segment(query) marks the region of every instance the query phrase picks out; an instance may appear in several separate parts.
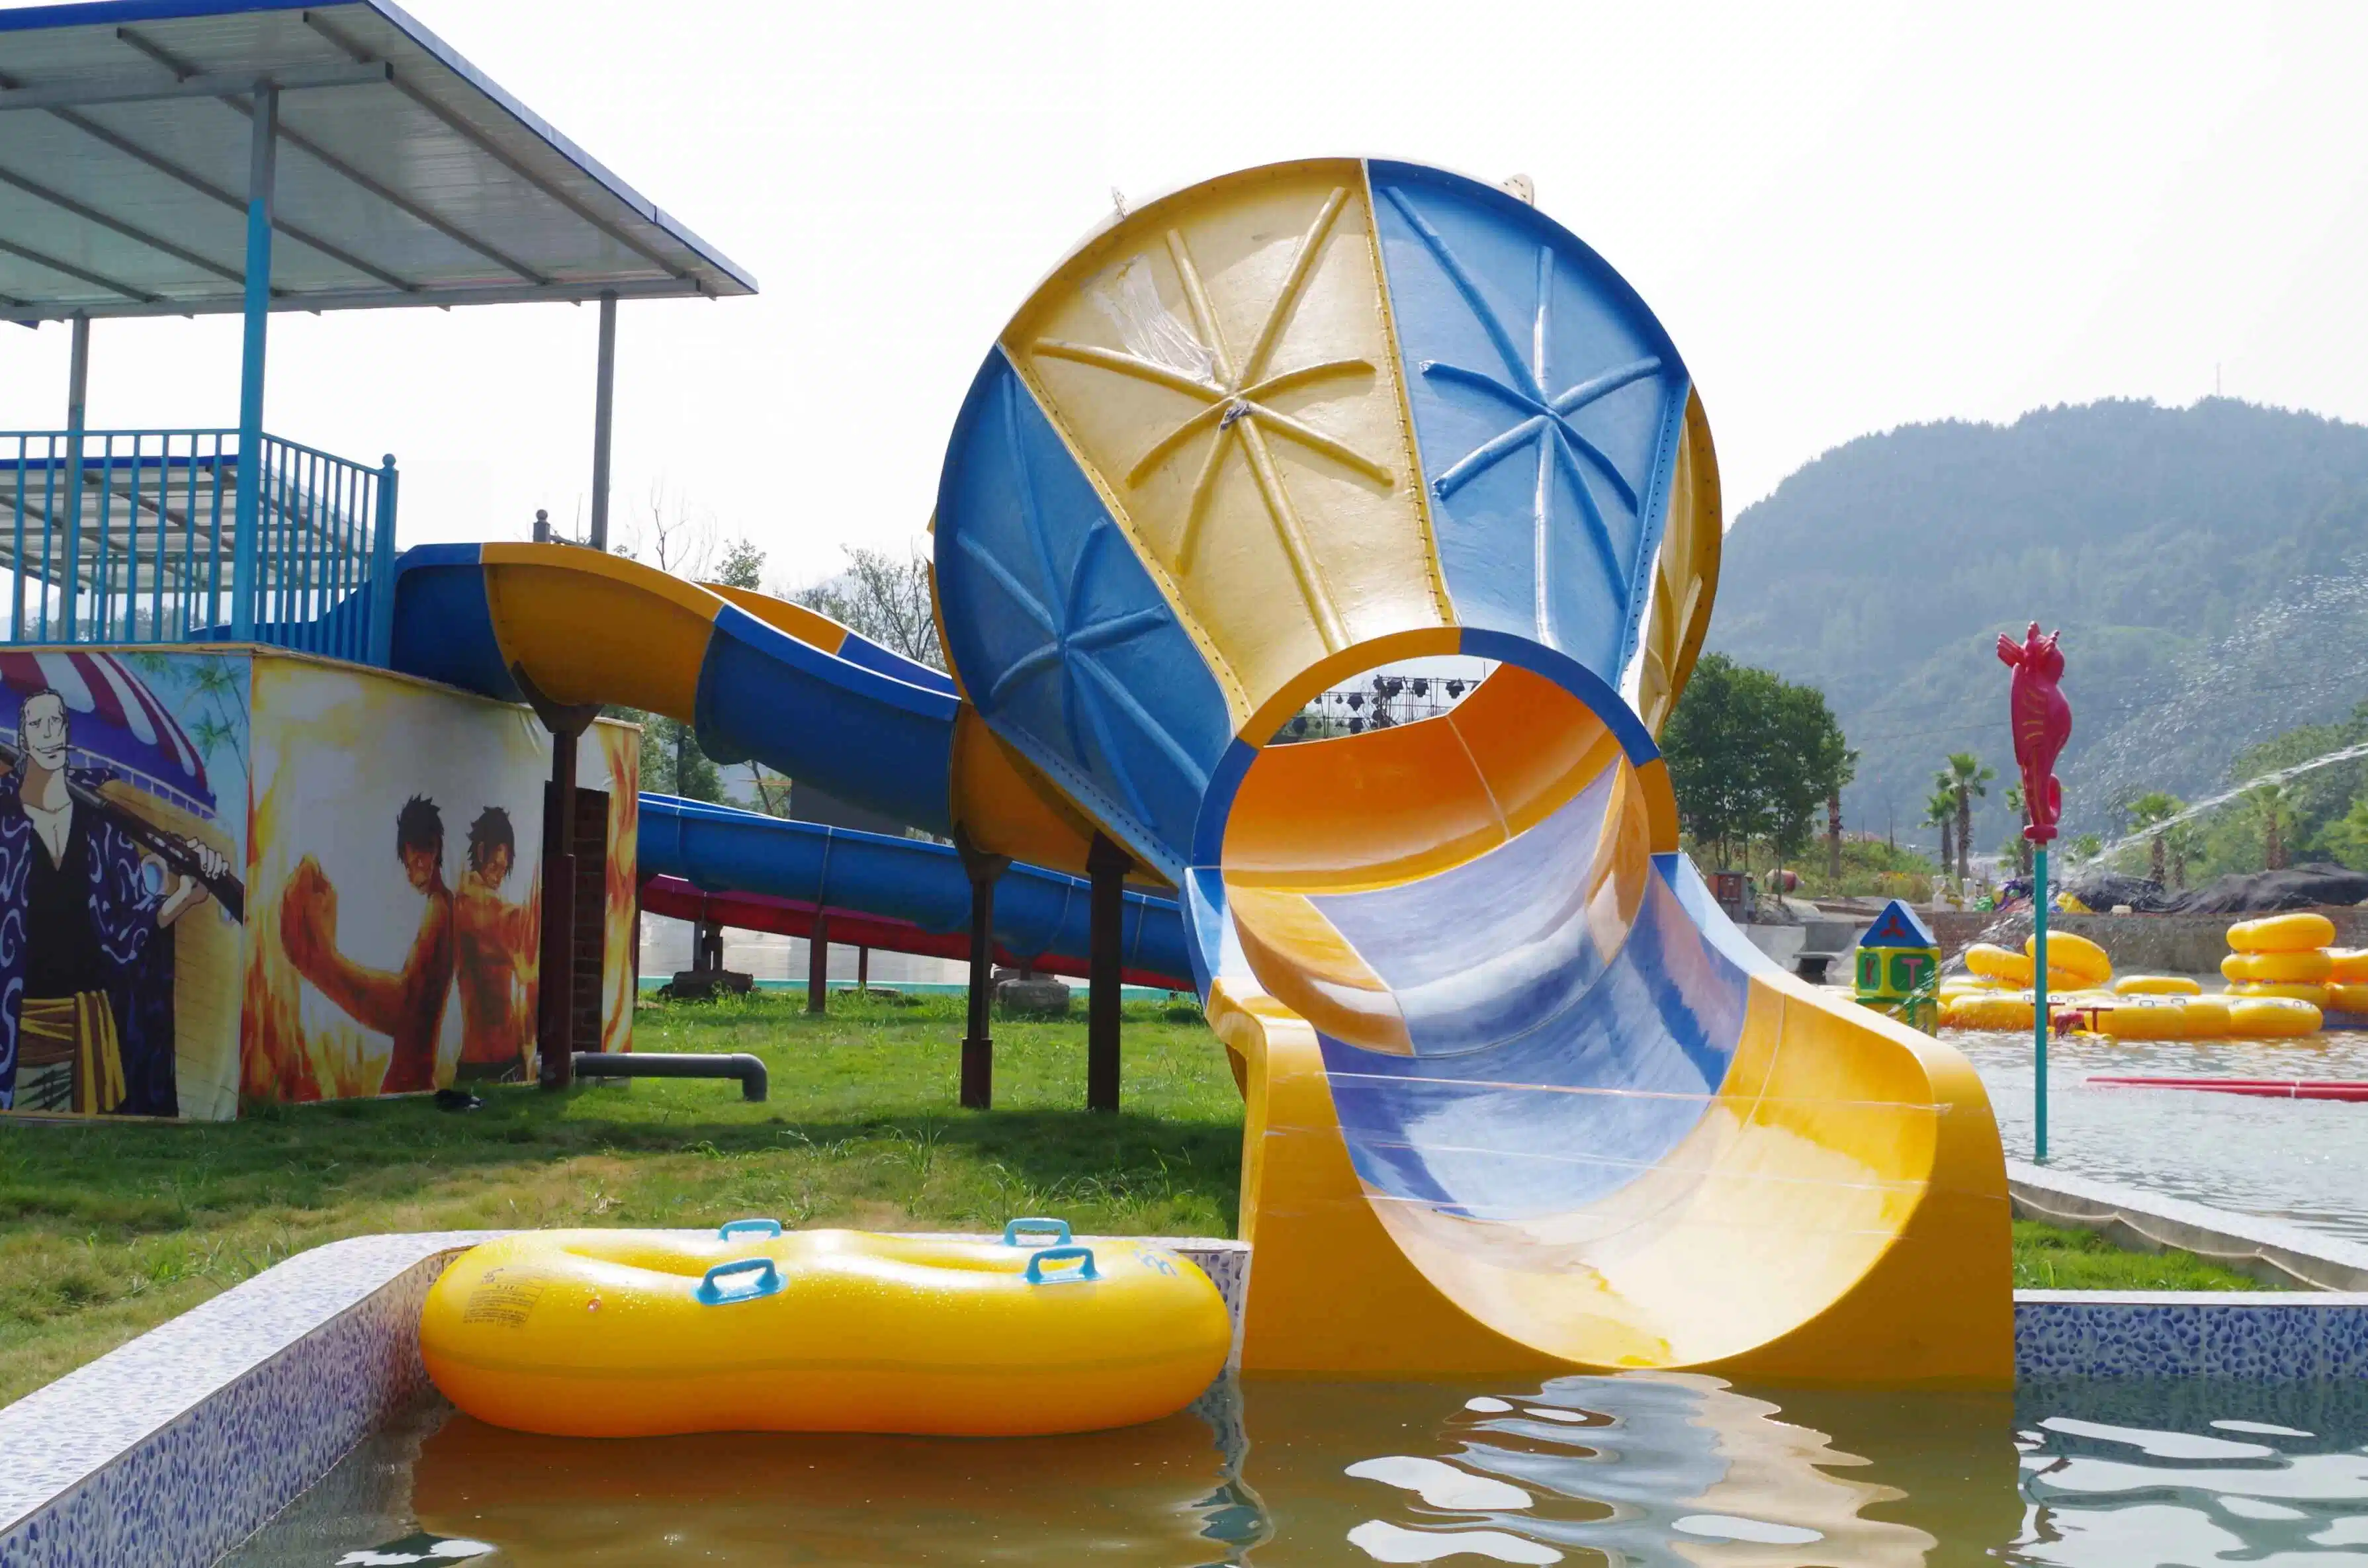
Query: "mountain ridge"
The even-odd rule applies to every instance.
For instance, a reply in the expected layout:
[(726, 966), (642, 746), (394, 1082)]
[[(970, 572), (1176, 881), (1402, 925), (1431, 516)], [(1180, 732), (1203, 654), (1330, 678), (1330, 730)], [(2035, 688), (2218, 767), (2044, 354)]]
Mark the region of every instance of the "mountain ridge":
[(2032, 619), (2063, 631), (2076, 732), (2061, 763), (2067, 831), (2115, 831), (2122, 800), (2157, 787), (2192, 800), (2224, 786), (2237, 751), (2282, 729), (2345, 713), (2368, 689), (2368, 426), (2219, 397), (2178, 409), (2131, 399), (2035, 409), (2005, 425), (1945, 419), (1855, 437), (1804, 465), (1731, 523), (1708, 647), (1822, 687), (1862, 761), (1843, 804), (1849, 826), (1918, 836), (1930, 775), (1950, 751), (1975, 750), (2001, 777), (1976, 816), (1975, 849), (1993, 849), (2012, 829), (2001, 798), (2012, 773), (2004, 672), (1992, 644)]

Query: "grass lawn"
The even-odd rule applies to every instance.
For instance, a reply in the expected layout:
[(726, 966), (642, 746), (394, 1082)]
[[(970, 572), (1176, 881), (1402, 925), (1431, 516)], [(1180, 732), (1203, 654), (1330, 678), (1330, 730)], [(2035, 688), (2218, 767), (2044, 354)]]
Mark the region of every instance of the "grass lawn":
[[(637, 1082), (548, 1096), (527, 1086), (492, 1090), (477, 1112), (443, 1113), (424, 1097), (255, 1108), (236, 1124), (0, 1124), (0, 1404), (296, 1252), (346, 1236), (391, 1231), (574, 1225), (707, 1226), (729, 1218), (769, 1214), (791, 1225), (988, 1229), (1017, 1214), (1058, 1213), (1086, 1232), (1229, 1235), (1235, 1223), (1242, 1109), (1222, 1051), (1193, 1008), (1136, 1002), (1126, 1006), (1123, 1115), (1084, 1112), (1084, 1021), (996, 1023), (996, 1109), (966, 1113), (954, 1103), (962, 1000), (955, 995), (898, 1003), (835, 994), (827, 1019), (807, 1017), (800, 995), (774, 992), (738, 1001), (664, 1006), (640, 1016), (643, 1050), (754, 1052), (768, 1063), (772, 1098), (749, 1106), (731, 1082)], [(2248, 1289), (2253, 1282), (2185, 1257), (2124, 1255), (2094, 1237), (2016, 1225), (2016, 1285), (2039, 1288)]]
[(2123, 1250), (2097, 1233), (2054, 1227), (2033, 1221), (2017, 1221), (2014, 1224), (2014, 1285), (2017, 1290), (2256, 1290), (2271, 1289), (2261, 1282), (2181, 1251), (2146, 1254)]
[(529, 1086), (491, 1089), (476, 1112), (441, 1113), (425, 1096), (259, 1108), (234, 1124), (16, 1123), (0, 1127), (0, 1404), (296, 1252), (347, 1236), (391, 1231), (576, 1225), (702, 1226), (742, 1215), (881, 1229), (996, 1228), (1017, 1214), (1059, 1213), (1084, 1232), (1230, 1235), (1235, 1216), (1242, 1109), (1223, 1052), (1194, 1007), (1131, 1002), (1124, 1012), (1124, 1112), (1113, 1118), (1084, 1112), (1084, 1022), (996, 1021), (994, 1111), (964, 1112), (955, 1103), (963, 998), (929, 997), (906, 1005), (835, 994), (827, 1019), (805, 1016), (803, 996), (775, 993), (740, 1001), (665, 1006), (639, 1017), (640, 1049), (753, 1052), (768, 1064), (771, 1098), (747, 1105), (731, 1081), (637, 1081), (549, 1096)]

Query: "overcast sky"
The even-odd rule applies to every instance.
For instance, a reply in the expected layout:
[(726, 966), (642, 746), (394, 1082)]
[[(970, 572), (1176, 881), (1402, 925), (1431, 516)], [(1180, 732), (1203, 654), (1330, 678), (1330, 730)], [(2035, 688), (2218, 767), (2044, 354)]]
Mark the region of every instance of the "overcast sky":
[[(768, 577), (797, 584), (832, 571), (844, 543), (899, 548), (926, 524), (949, 422), (983, 352), (1030, 287), (1122, 191), (1131, 201), (1238, 166), (1321, 153), (1381, 153), (1535, 181), (1540, 204), (1623, 270), (1671, 331), (1707, 402), (1733, 513), (1824, 449), (1864, 432), (1941, 416), (2002, 420), (2038, 404), (2124, 395), (2185, 404), (2222, 383), (2228, 394), (2368, 422), (2368, 145), (2358, 71), (2368, 57), (2368, 6), (1767, 6), (1402, 4), (822, 6), (604, 0), (408, 0), (426, 26), (759, 279), (752, 301), (626, 303), (620, 316), (615, 513), (625, 536), (655, 487), (769, 552)], [(586, 506), (596, 311), (517, 306), (274, 318), (268, 427), (357, 459), (399, 457), (404, 541), (525, 537), (538, 506), (569, 528)], [(94, 426), (235, 423), (236, 320), (98, 323), (90, 402)], [(0, 428), (63, 423), (66, 330), (0, 335)]]

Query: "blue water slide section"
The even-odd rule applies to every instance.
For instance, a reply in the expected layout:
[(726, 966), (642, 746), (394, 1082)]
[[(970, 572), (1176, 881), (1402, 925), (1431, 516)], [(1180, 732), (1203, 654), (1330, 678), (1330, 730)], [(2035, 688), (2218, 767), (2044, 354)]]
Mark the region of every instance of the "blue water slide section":
[(1696, 925), (1667, 866), (1659, 858), (1629, 937), (1581, 992), (1527, 1028), (1484, 1048), (1449, 1056), (1393, 1057), (1323, 1037), (1322, 1049), (1343, 1133), (1359, 1176), (1381, 1193), (1479, 1218), (1510, 1220), (1565, 1213), (1604, 1198), (1662, 1163), (1700, 1121), (1725, 1078), (1745, 1022), (1748, 971)]
[(755, 759), (846, 801), (857, 801), (934, 834), (951, 834), (950, 782), (952, 729), (959, 700), (948, 690), (916, 685), (824, 653), (727, 604), (714, 621), (699, 681), (695, 722), (700, 747), (720, 763)]
[(392, 588), (396, 597), (392, 631), (391, 663), (394, 669), (510, 702), (525, 700), (504, 660), (494, 627), (477, 543), (420, 545), (404, 551), (396, 562)]
[(1110, 517), (1103, 500), (999, 347), (984, 363), (960, 411), (942, 472), (936, 520), (936, 579), (953, 665), (964, 673), (967, 695), (991, 727), (1088, 809), (1129, 851), (1175, 882), (1184, 875), (1197, 811), (1232, 733), (1224, 698), (1202, 656)]
[[(782, 819), (647, 792), (640, 798), (639, 869), (643, 875), (676, 875), (709, 892), (746, 892), (904, 920), (940, 933), (966, 928), (970, 908), (969, 881), (957, 852), (944, 845)], [(1016, 955), (1085, 958), (1090, 949), (1090, 889), (1087, 881), (1033, 866), (1015, 863), (996, 883), (995, 940)], [(1126, 967), (1181, 977), (1191, 973), (1181, 914), (1175, 901), (1129, 890), (1121, 925), (1121, 960)]]
[(945, 673), (901, 654), (850, 631), (837, 651), (837, 658), (911, 685), (951, 696), (959, 694), (954, 681)]
[(1375, 159), (1368, 164), (1375, 221), (1445, 581), (1462, 623), (1534, 638), (1564, 652), (1616, 687), (1635, 642), (1679, 446), (1690, 379), (1673, 346), (1644, 302), (1589, 247), (1531, 207), (1497, 188), (1437, 169)]

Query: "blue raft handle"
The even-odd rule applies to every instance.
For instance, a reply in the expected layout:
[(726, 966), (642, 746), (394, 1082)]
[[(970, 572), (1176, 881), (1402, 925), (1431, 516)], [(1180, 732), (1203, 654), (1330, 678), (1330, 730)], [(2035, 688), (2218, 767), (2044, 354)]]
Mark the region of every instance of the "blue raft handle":
[(1071, 1228), (1067, 1221), (1055, 1218), (1032, 1217), (1013, 1219), (1008, 1222), (1003, 1231), (1003, 1245), (1017, 1246), (1024, 1244), (1019, 1238), (1025, 1233), (1053, 1233), (1053, 1241), (1031, 1244), (1038, 1245), (1067, 1246), (1073, 1239)]
[[(719, 1264), (707, 1270), (695, 1292), (697, 1299), (704, 1304), (715, 1305), (757, 1300), (781, 1290), (782, 1279), (774, 1259), (760, 1256), (740, 1259)], [(718, 1282), (723, 1278), (757, 1270), (757, 1277), (752, 1288), (726, 1292)]]
[[(1100, 1278), (1091, 1248), (1080, 1245), (1064, 1245), (1045, 1248), (1032, 1253), (1024, 1270), (1024, 1278), (1030, 1286), (1069, 1282), (1090, 1282)], [(1080, 1265), (1076, 1270), (1063, 1270), (1048, 1275), (1044, 1270), (1044, 1264), (1075, 1261)]]
[(739, 1234), (750, 1234), (767, 1237), (777, 1237), (782, 1234), (783, 1228), (778, 1220), (768, 1218), (749, 1218), (728, 1221), (720, 1226), (717, 1233), (719, 1238), (728, 1240)]

